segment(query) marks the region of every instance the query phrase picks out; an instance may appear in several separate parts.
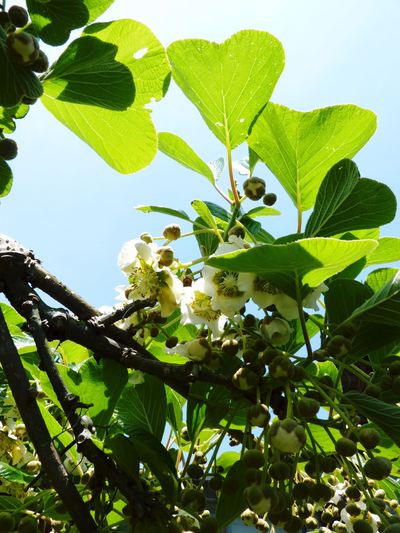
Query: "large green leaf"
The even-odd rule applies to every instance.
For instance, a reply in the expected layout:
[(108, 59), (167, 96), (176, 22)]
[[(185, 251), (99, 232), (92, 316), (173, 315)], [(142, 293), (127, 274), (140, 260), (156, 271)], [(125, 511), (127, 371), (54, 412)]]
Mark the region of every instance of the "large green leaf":
[(154, 376), (149, 375), (145, 375), (144, 383), (134, 386), (128, 385), (123, 392), (116, 409), (116, 413), (119, 421), (126, 434), (131, 435), (142, 430), (150, 433), (160, 440), (161, 440), (165, 428), (167, 403), (164, 385), (160, 379)]
[(328, 172), (319, 189), (314, 209), (306, 225), (305, 232), (305, 237), (320, 236), (331, 236), (341, 232), (370, 228), (376, 228), (388, 223), (394, 218), (396, 211), (396, 198), (388, 186), (367, 178), (361, 178), (357, 166), (350, 159), (344, 159), (333, 166)]
[(357, 412), (365, 416), (383, 430), (385, 434), (389, 436), (399, 447), (400, 444), (400, 408), (396, 405), (390, 405), (380, 400), (364, 394), (355, 392), (348, 392), (345, 396), (356, 408)]
[(232, 465), (227, 475), (225, 483), (229, 483), (231, 490), (227, 491), (222, 490), (220, 497), (219, 496), (216, 512), (216, 517), (220, 528), (222, 529), (232, 522), (236, 517), (240, 515), (247, 506), (244, 494), (244, 491), (246, 487), (245, 478), (246, 469), (242, 461), (238, 461)]
[(134, 209), (138, 210), (145, 213), (150, 213), (154, 212), (168, 215), (173, 216), (190, 222), (190, 217), (182, 210), (177, 210), (166, 207), (161, 206), (143, 205), (139, 205), (134, 207)]
[(352, 158), (364, 145), (376, 130), (376, 116), (372, 112), (353, 105), (340, 105), (304, 112), (293, 110), (284, 106), (270, 103), (258, 119), (248, 140), (250, 146), (277, 177), (300, 212), (308, 210), (313, 206), (320, 184), (330, 168), (343, 158)]
[(83, 0), (84, 4), (88, 10), (89, 14), (89, 18), (88, 23), (90, 23), (95, 20), (113, 4), (114, 0)]
[(285, 244), (275, 245), (268, 244), (210, 258), (206, 263), (212, 266), (228, 270), (243, 272), (252, 272), (262, 276), (291, 296), (296, 298), (296, 281), (301, 281), (303, 285), (307, 284), (311, 287), (316, 287), (325, 280), (372, 251), (378, 243), (373, 240), (346, 241), (332, 238), (311, 238)]
[(367, 278), (365, 283), (374, 291), (372, 292), (377, 292), (386, 284), (392, 280), (399, 270), (395, 268), (380, 268), (370, 273)]
[(210, 387), (209, 383), (201, 382), (194, 382), (191, 386), (187, 407), (187, 425), (189, 436), (192, 441), (196, 439), (204, 426), (206, 418), (206, 397)]
[(394, 277), (370, 298), (361, 305), (355, 309), (349, 319), (362, 319), (363, 321), (397, 327), (400, 329), (400, 270), (398, 270)]
[(378, 244), (377, 248), (367, 255), (366, 260), (366, 266), (370, 266), (380, 264), (392, 262), (400, 260), (400, 238), (392, 237), (383, 237), (378, 240)]
[(233, 148), (243, 143), (254, 120), (267, 103), (284, 66), (284, 53), (280, 42), (273, 36), (265, 32), (253, 30), (245, 30), (237, 33), (221, 44), (198, 39), (190, 39), (173, 42), (167, 50), (172, 67), (173, 77), (177, 84), (198, 109), (209, 128), (224, 145)]
[(361, 305), (372, 296), (373, 292), (368, 286), (355, 280), (338, 278), (332, 281), (329, 285), (329, 290), (325, 295), (325, 303), (330, 323), (339, 324), (346, 320), (351, 315), (355, 309)]
[(134, 102), (135, 89), (132, 75), (128, 67), (114, 59), (118, 52), (118, 45), (105, 42), (93, 36), (84, 36), (73, 41), (59, 58), (46, 77), (46, 94), (61, 101), (85, 105), (96, 106), (117, 111), (126, 110)]
[(1, 74), (0, 97), (0, 106), (7, 107), (18, 106), (23, 95), (34, 99), (39, 98), (43, 92), (42, 86), (35, 74), (28, 68), (21, 65), (17, 65), (8, 57), (6, 41), (7, 35), (0, 25), (0, 70)]
[(0, 107), (0, 127), (4, 133), (8, 134), (14, 132), (16, 126), (15, 123), (15, 119), (19, 119), (25, 117), (29, 111), (29, 106), (25, 104), (20, 104), (10, 107)]
[(68, 3), (64, 0), (27, 0), (27, 5), (31, 18), (35, 32), (46, 43), (52, 45), (61, 45), (67, 41), (72, 30), (83, 27), (89, 20), (89, 11), (83, 0), (68, 0)]
[(22, 484), (26, 485), (34, 479), (34, 476), (26, 473), (19, 469), (13, 467), (6, 463), (0, 461), (0, 479), (2, 478), (12, 483)]
[(213, 184), (215, 184), (215, 178), (211, 169), (184, 140), (177, 135), (167, 132), (160, 132), (158, 135), (158, 146), (159, 150), (182, 165), (195, 172), (204, 176)]
[[(55, 117), (94, 149), (110, 166), (122, 173), (136, 172), (149, 164), (155, 156), (157, 149), (157, 136), (151, 117), (151, 112), (146, 105), (163, 97), (168, 87), (170, 71), (164, 48), (155, 36), (144, 24), (131, 20), (121, 20), (113, 22), (93, 24), (85, 29), (83, 37), (96, 38), (118, 49), (114, 59), (128, 69), (134, 81), (135, 97), (133, 104), (127, 109), (118, 111), (96, 105), (62, 101), (59, 97), (61, 81), (52, 76), (44, 82), (45, 92), (43, 103)], [(74, 65), (72, 56), (70, 66), (75, 71), (79, 66), (79, 88), (81, 92), (84, 87), (83, 78), (90, 75), (78, 65)], [(88, 86), (88, 93), (93, 103), (93, 88)], [(108, 89), (106, 85), (102, 89), (103, 99)], [(113, 97), (110, 93), (107, 101), (109, 105)], [(121, 105), (115, 96), (115, 107)], [(82, 91), (78, 101), (82, 102)]]

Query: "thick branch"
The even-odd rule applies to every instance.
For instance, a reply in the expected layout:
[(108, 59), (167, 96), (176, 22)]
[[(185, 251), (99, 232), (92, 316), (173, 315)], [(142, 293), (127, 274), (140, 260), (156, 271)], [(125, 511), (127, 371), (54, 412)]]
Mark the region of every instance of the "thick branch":
[(59, 457), (35, 400), (17, 350), (8, 331), (3, 315), (0, 309), (0, 361), (13, 394), (15, 401), (33, 444), (45, 471), (54, 487), (80, 531), (96, 533), (96, 525)]

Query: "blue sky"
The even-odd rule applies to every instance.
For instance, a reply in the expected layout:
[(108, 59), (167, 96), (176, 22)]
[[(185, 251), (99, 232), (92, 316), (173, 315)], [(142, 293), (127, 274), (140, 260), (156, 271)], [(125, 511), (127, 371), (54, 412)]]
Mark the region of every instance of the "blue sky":
[[(372, 110), (378, 115), (378, 131), (355, 159), (363, 176), (386, 182), (400, 198), (399, 130), (400, 110), (399, 37), (400, 3), (395, 0), (323, 0), (249, 0), (245, 2), (234, 0), (191, 2), (180, 0), (136, 2), (115, 0), (114, 6), (101, 18), (108, 21), (118, 18), (132, 18), (148, 25), (165, 46), (178, 39), (194, 37), (222, 41), (240, 29), (258, 29), (270, 32), (282, 42), (286, 56), (286, 66), (271, 100), (302, 111), (342, 103), (353, 103)], [(9, 196), (2, 199), (0, 204), (1, 232), (11, 235), (35, 251), (45, 267), (95, 305), (114, 304), (114, 287), (124, 280), (116, 264), (116, 258), (122, 243), (146, 231), (160, 235), (164, 226), (173, 220), (161, 215), (148, 215), (134, 211), (133, 206), (140, 204), (166, 205), (190, 211), (190, 201), (199, 198), (216, 202), (220, 199), (204, 178), (187, 170), (160, 153), (148, 168), (134, 175), (120, 175), (108, 167), (94, 152), (60, 124), (38, 102), (25, 120), (19, 122), (15, 136), (20, 148), (19, 156), (11, 163), (14, 173), (14, 186)], [(171, 131), (180, 135), (207, 161), (224, 155), (222, 146), (208, 130), (194, 107), (172, 83), (166, 98), (154, 106), (153, 118), (159, 131)], [(267, 181), (267, 189), (278, 194), (277, 206), (283, 216), (265, 219), (265, 228), (276, 236), (295, 231), (296, 215), (285, 193), (266, 168), (259, 164), (256, 173)], [(198, 255), (194, 243), (186, 239), (177, 246), (179, 258), (189, 260)], [(395, 222), (383, 228), (382, 235), (399, 235), (399, 216)], [(246, 154), (243, 146), (234, 153), (237, 159)]]

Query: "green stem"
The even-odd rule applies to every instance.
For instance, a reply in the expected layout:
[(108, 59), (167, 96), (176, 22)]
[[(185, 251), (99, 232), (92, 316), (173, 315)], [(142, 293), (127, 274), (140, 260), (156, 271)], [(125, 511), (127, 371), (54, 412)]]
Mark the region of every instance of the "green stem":
[(233, 172), (232, 159), (231, 149), (229, 135), (229, 131), (225, 123), (226, 135), (226, 141), (227, 157), (229, 176), (230, 180), (230, 184), (236, 208), (240, 208), (240, 198), (238, 194), (235, 181)]
[(214, 187), (219, 194), (231, 205), (233, 205), (234, 202), (221, 190), (215, 182)]
[(297, 233), (301, 233), (302, 225), (302, 212), (300, 208), (298, 208), (297, 228)]
[(235, 205), (234, 210), (233, 208), (232, 214), (227, 227), (224, 233), (223, 238), (224, 241), (227, 241), (228, 237), (229, 230), (234, 226), (236, 219), (240, 209), (240, 204), (239, 206)]

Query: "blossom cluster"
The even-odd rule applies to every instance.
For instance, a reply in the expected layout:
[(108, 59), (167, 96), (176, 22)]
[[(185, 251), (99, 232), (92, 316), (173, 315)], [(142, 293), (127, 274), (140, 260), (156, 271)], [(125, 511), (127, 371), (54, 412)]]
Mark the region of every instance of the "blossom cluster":
[[(159, 246), (152, 241), (150, 236), (146, 234), (145, 240), (137, 239), (126, 242), (123, 246), (118, 257), (118, 265), (128, 279), (128, 284), (117, 287), (118, 299), (124, 303), (140, 300), (149, 299), (159, 302), (161, 317), (168, 317), (179, 308), (181, 324), (206, 325), (214, 340), (221, 338), (228, 323), (235, 323), (241, 309), (250, 300), (263, 309), (275, 305), (275, 310), (272, 319), (266, 320), (262, 332), (273, 346), (280, 346), (288, 343), (292, 330), (289, 321), (299, 318), (298, 304), (294, 299), (280, 291), (268, 281), (253, 273), (240, 273), (205, 265), (196, 280), (187, 276), (187, 271), (174, 256), (173, 250), (168, 246)], [(214, 255), (220, 255), (248, 247), (243, 239), (235, 235), (230, 235), (228, 242), (220, 243)], [(323, 284), (309, 292), (302, 302), (303, 307), (318, 309), (317, 300), (326, 288)], [(181, 351), (184, 355), (193, 358), (186, 350)]]

